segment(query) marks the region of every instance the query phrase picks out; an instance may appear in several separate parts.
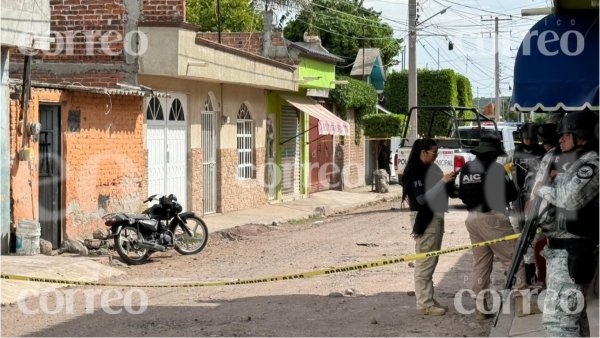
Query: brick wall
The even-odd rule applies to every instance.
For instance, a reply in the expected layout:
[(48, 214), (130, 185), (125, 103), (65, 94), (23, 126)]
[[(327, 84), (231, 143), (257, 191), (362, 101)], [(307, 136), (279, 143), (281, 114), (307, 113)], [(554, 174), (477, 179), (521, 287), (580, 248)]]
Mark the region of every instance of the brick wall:
[[(239, 32), (225, 33), (221, 32), (221, 44), (239, 49), (257, 55), (262, 55), (263, 39), (261, 32)], [(281, 32), (276, 32), (272, 34), (272, 46), (276, 47), (285, 46), (283, 35)], [(197, 36), (214, 42), (218, 42), (218, 33), (212, 32), (199, 32)]]
[(77, 60), (81, 62), (99, 62), (122, 61), (124, 58), (121, 52), (123, 48), (123, 38), (125, 34), (125, 23), (128, 14), (122, 1), (118, 0), (111, 1), (101, 0), (51, 0), (51, 31), (57, 41), (51, 44), (51, 49), (56, 55), (44, 54), (44, 60)]
[(365, 157), (364, 153), (365, 145), (365, 136), (361, 133), (360, 141), (358, 145), (355, 142), (355, 133), (357, 126), (356, 127), (355, 113), (353, 110), (349, 110), (346, 119), (350, 126), (350, 135), (343, 138), (343, 143), (341, 136), (337, 136), (335, 141), (336, 145), (335, 160), (336, 164), (340, 169), (341, 173), (340, 173), (344, 189), (350, 189), (366, 185), (365, 184)]
[(185, 21), (185, 0), (143, 0), (142, 17), (142, 21), (161, 22), (181, 22)]
[(267, 199), (264, 187), (264, 170), (266, 153), (264, 147), (255, 147), (255, 154), (256, 176), (252, 179), (241, 180), (237, 178), (237, 174), (238, 156), (237, 149), (219, 149), (218, 164), (220, 169), (217, 177), (219, 189), (217, 193), (217, 199), (219, 203), (217, 206), (219, 212), (225, 213), (245, 209), (258, 207), (267, 204)]
[[(67, 213), (66, 228), (68, 237), (83, 237), (102, 222), (97, 219), (106, 211), (135, 210), (140, 208), (140, 203), (146, 196), (142, 190), (143, 182), (147, 181), (146, 156), (143, 146), (143, 98), (135, 96), (114, 96), (110, 99), (105, 95), (74, 92), (71, 98), (71, 104), (63, 114), (63, 125), (66, 125), (68, 111), (72, 109), (80, 111), (81, 117), (81, 129), (78, 133), (67, 132), (64, 136), (64, 153), (66, 169), (66, 192), (65, 196)], [(106, 209), (101, 208), (99, 204), (101, 196), (108, 196)], [(107, 110), (109, 103), (113, 108)]]
[(117, 82), (127, 82), (125, 79), (125, 75), (121, 73), (102, 73), (91, 70), (83, 74), (57, 74), (50, 71), (40, 70), (34, 74), (34, 80), (42, 82), (51, 83), (69, 84), (99, 87), (109, 87), (107, 88), (115, 87)]
[[(65, 219), (63, 226), (63, 238), (89, 238), (95, 228), (104, 226), (100, 216), (108, 212), (125, 210), (130, 211), (138, 211), (147, 190), (146, 156), (143, 146), (143, 131), (142, 97), (132, 96), (110, 96), (103, 94), (35, 89), (32, 94), (28, 121), (39, 121), (39, 102), (59, 104), (61, 113), (62, 138), (63, 178), (61, 185), (64, 199), (62, 213)], [(39, 151), (37, 143), (31, 142), (36, 157), (30, 162), (18, 160), (16, 153), (21, 146), (21, 138), (17, 133), (16, 129), (20, 108), (18, 100), (11, 100), (11, 182), (12, 220), (39, 218), (38, 201), (38, 193)], [(68, 123), (68, 115), (71, 110), (80, 112), (80, 128), (79, 132), (66, 131)], [(106, 207), (100, 207), (105, 199)]]
[[(124, 44), (127, 36), (135, 41), (138, 21), (163, 22), (182, 22), (185, 17), (185, 0), (50, 0), (51, 15), (50, 20), (51, 37), (56, 40), (50, 44), (50, 51), (37, 51), (32, 68), (32, 78), (37, 81), (81, 84), (87, 86), (104, 86), (115, 87), (117, 82), (136, 83), (137, 68), (137, 47), (135, 43), (128, 45)], [(11, 64), (10, 77), (21, 78), (23, 71), (23, 57), (16, 48), (11, 53)]]

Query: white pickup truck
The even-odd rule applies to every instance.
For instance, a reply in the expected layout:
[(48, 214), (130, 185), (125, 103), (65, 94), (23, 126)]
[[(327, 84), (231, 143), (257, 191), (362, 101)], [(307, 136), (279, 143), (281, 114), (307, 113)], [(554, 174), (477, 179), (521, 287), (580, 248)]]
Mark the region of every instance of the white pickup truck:
[[(440, 106), (412, 107), (406, 120), (410, 121), (410, 114), (416, 110), (421, 114), (425, 112), (431, 112), (433, 117), (430, 121), (429, 134), (435, 119), (441, 116), (451, 120), (451, 126), (449, 132), (442, 136), (430, 135), (426, 136), (432, 138), (438, 143), (438, 155), (436, 163), (444, 173), (458, 170), (467, 162), (476, 157), (469, 151), (477, 145), (481, 136), (495, 134), (502, 139), (505, 150), (509, 156), (499, 158), (498, 162), (504, 165), (511, 160), (515, 147), (513, 136), (513, 132), (517, 130), (518, 125), (510, 123), (498, 123), (479, 113), (475, 108)], [(399, 183), (411, 150), (406, 138), (407, 128), (405, 128), (402, 137), (392, 138), (391, 171), (392, 177), (397, 176)]]

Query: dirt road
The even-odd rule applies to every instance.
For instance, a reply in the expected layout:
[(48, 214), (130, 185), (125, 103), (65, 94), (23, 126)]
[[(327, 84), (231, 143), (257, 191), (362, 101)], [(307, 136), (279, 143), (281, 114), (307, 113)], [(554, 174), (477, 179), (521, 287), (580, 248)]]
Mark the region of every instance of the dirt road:
[[(377, 268), (312, 278), (250, 285), (191, 288), (132, 289), (118, 288), (96, 288), (85, 294), (83, 289), (67, 289), (41, 297), (28, 299), (25, 303), (2, 307), (2, 336), (32, 335), (37, 336), (488, 336), (491, 321), (477, 322), (472, 315), (458, 314), (455, 305), (455, 293), (471, 285), (471, 252), (463, 251), (442, 256), (434, 276), (437, 300), (451, 308), (447, 315), (439, 317), (418, 316), (415, 311), (412, 263), (401, 263)], [(274, 226), (250, 225), (211, 235), (207, 248), (196, 256), (181, 256), (176, 253), (155, 254), (146, 265), (125, 268), (127, 274), (109, 282), (157, 284), (257, 278), (275, 275), (290, 274), (328, 267), (373, 261), (415, 252), (407, 212), (400, 210), (398, 200), (357, 210), (351, 213), (303, 223)], [(469, 243), (464, 224), (466, 210), (454, 209), (447, 215), (443, 248)], [(465, 295), (456, 299), (467, 309), (473, 309), (473, 301)], [(147, 308), (138, 306), (147, 298)]]

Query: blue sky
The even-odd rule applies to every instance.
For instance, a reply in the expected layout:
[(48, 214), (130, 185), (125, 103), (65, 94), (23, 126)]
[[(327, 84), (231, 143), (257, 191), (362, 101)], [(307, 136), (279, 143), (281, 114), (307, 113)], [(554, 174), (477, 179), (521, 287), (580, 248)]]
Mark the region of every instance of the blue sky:
[[(514, 61), (521, 41), (527, 32), (542, 16), (521, 16), (521, 9), (549, 7), (553, 0), (419, 0), (418, 13), (420, 21), (417, 44), (417, 68), (438, 69), (438, 49), (439, 51), (439, 69), (449, 68), (468, 77), (472, 83), (473, 96), (486, 97), (495, 96), (494, 69), (494, 17), (499, 16), (499, 30), (500, 88), (502, 96), (511, 96)], [(407, 39), (408, 0), (364, 0), (363, 6), (382, 12), (381, 17), (395, 30), (395, 37)], [(455, 46), (452, 51), (448, 50), (449, 40)], [(448, 8), (445, 13), (435, 15), (444, 9)], [(393, 69), (402, 69), (400, 64)], [(404, 66), (408, 67), (408, 59)]]

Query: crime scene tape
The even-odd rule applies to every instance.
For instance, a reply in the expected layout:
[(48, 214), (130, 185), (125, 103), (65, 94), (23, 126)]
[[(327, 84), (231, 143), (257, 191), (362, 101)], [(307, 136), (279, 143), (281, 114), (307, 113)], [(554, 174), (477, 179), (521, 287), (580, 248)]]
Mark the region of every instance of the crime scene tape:
[(15, 275), (1, 273), (0, 278), (2, 279), (45, 283), (87, 286), (114, 287), (137, 288), (189, 288), (215, 286), (222, 286), (254, 284), (288, 280), (303, 279), (324, 275), (329, 275), (339, 273), (362, 270), (428, 258), (489, 245), (501, 242), (513, 240), (519, 238), (520, 234), (512, 234), (507, 236), (487, 241), (467, 245), (463, 245), (436, 251), (399, 256), (371, 262), (359, 263), (337, 267), (332, 267), (293, 274), (282, 275), (251, 279), (228, 281), (221, 281), (195, 282), (175, 284), (157, 284), (153, 285), (135, 284), (106, 283), (66, 280)]

